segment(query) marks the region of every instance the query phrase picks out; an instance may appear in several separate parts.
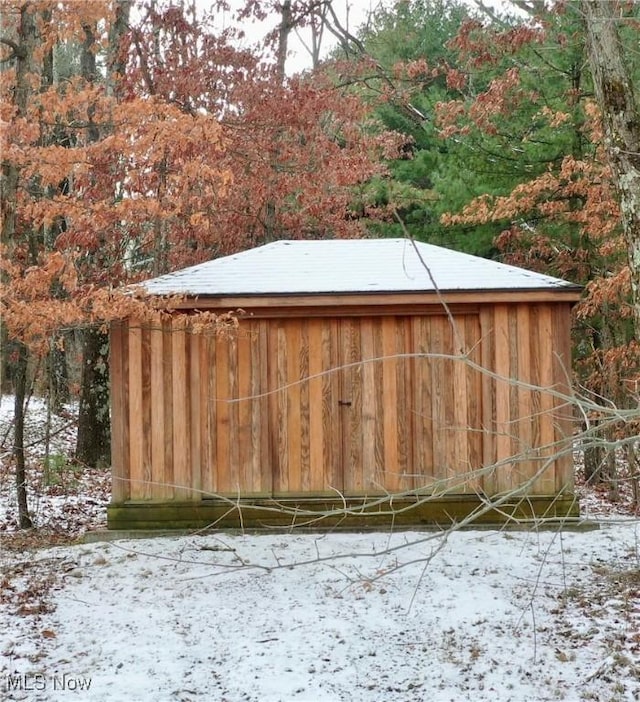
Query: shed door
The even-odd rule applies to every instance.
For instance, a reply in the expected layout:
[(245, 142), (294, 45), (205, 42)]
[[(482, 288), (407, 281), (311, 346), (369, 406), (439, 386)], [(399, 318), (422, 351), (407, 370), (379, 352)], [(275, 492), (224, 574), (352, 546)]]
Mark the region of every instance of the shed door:
[(484, 438), (482, 409), (483, 375), (468, 363), (481, 364), (481, 334), (479, 314), (457, 314), (452, 321), (444, 315), (413, 317), (410, 323), (412, 348), (416, 354), (412, 362), (411, 380), (406, 393), (405, 401), (408, 405), (412, 430), (412, 469), (413, 489), (430, 491), (475, 492), (482, 488), (480, 479), (472, 473), (483, 466), (483, 442)]
[(295, 494), (320, 495), (359, 494), (377, 492), (384, 488), (384, 411), (383, 388), (379, 385), (383, 377), (382, 367), (376, 357), (382, 355), (381, 336), (375, 330), (381, 326), (380, 320), (373, 318), (332, 319), (284, 320), (274, 324), (270, 332), (269, 347), (270, 370), (271, 464), (273, 468), (273, 490), (275, 495)]
[(297, 494), (317, 495), (336, 494), (343, 491), (342, 449), (339, 404), (341, 397), (340, 383), (339, 326), (337, 320), (317, 318), (282, 320), (269, 324), (268, 359), (270, 460), (273, 476), (273, 491), (274, 495)]
[(365, 317), (341, 320), (339, 328), (339, 346), (341, 358), (339, 414), (341, 435), (343, 488), (346, 495), (372, 494), (387, 491), (398, 492), (412, 488), (412, 421), (411, 404), (408, 399), (414, 368), (411, 356), (410, 317)]
[(463, 361), (451, 358), (461, 350), (473, 349), (477, 356), (480, 331), (477, 315), (458, 315), (455, 334), (448, 319), (440, 315), (419, 317), (376, 316), (341, 319), (283, 320), (271, 328), (269, 342), (270, 430), (274, 494), (360, 495), (428, 489), (450, 479), (458, 491), (478, 488), (472, 481), (453, 480), (482, 465), (481, 376)]

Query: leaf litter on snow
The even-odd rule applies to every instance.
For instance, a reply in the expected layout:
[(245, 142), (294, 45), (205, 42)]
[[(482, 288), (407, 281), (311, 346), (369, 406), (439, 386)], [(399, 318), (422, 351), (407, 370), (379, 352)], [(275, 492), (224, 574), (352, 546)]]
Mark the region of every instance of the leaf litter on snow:
[[(109, 471), (77, 465), (73, 460), (77, 427), (77, 407), (69, 405), (60, 414), (48, 413), (46, 403), (39, 398), (31, 397), (27, 408), (25, 435), (26, 439), (25, 458), (27, 469), (29, 512), (35, 526), (42, 531), (65, 538), (75, 538), (88, 530), (106, 526), (106, 506), (109, 500), (111, 482)], [(0, 400), (0, 533), (14, 532), (18, 526), (18, 513), (15, 492), (15, 467), (12, 454), (13, 436), (13, 396), (2, 396)]]
[(486, 531), (455, 532), (424, 570), (424, 560), (432, 555), (429, 532), (349, 534), (210, 534), (53, 547), (35, 554), (41, 565), (56, 568), (59, 576), (46, 611), (19, 616), (7, 606), (0, 607), (0, 619), (4, 624), (0, 647), (6, 668), (32, 672), (59, 670), (93, 679), (92, 691), (84, 700), (169, 700), (189, 690), (194, 699), (275, 701), (302, 700), (406, 701), (478, 699), (485, 700), (635, 700), (640, 693), (637, 580), (629, 576), (637, 557), (638, 526), (630, 523), (605, 525), (601, 530), (566, 534)]

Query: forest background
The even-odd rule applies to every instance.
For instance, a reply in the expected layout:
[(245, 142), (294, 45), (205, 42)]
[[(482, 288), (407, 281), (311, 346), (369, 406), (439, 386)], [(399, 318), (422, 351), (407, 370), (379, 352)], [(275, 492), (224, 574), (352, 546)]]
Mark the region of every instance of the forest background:
[[(30, 527), (27, 474), (46, 475), (53, 459), (46, 448), (43, 459), (30, 464), (25, 422), (31, 395), (46, 397), (49, 415), (77, 411), (77, 447), (65, 460), (79, 468), (109, 465), (108, 352), (107, 323), (133, 312), (141, 316), (162, 314), (143, 298), (122, 293), (123, 287), (152, 276), (279, 239), (379, 236), (408, 236), (563, 277), (586, 286), (582, 302), (575, 308), (573, 373), (586, 480), (605, 483), (614, 498), (621, 480), (628, 480), (640, 505), (638, 444), (640, 293), (640, 112), (636, 87), (640, 79), (640, 5), (634, 2), (513, 0), (498, 9), (482, 0), (400, 0), (377, 7), (357, 30), (348, 25), (330, 0), (252, 0), (235, 12), (234, 21), (220, 29), (221, 3), (176, 2), (4, 0), (0, 13), (0, 117), (2, 125), (1, 389), (15, 397), (9, 460), (16, 482), (20, 527)], [(285, 70), (289, 45), (303, 29), (310, 67), (299, 74)], [(268, 21), (274, 28), (259, 46), (242, 41), (242, 21)], [(215, 332), (233, 320), (205, 318)], [(327, 35), (336, 43), (328, 57), (321, 52)]]

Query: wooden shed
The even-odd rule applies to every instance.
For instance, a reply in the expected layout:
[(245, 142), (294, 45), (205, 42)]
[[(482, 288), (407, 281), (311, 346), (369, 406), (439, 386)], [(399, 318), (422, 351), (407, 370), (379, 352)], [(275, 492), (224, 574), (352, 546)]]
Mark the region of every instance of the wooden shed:
[(154, 295), (182, 294), (182, 312), (241, 310), (238, 333), (227, 339), (185, 325), (183, 316), (153, 326), (130, 320), (113, 324), (111, 331), (111, 371), (113, 494), (107, 517), (111, 528), (154, 528), (291, 524), (374, 526), (459, 521), (474, 513), (480, 521), (501, 521), (511, 515), (519, 517), (577, 515), (571, 446), (572, 410), (567, 398), (570, 363), (570, 311), (581, 289), (566, 281), (427, 244), (398, 239), (279, 241), (149, 280), (144, 287)]

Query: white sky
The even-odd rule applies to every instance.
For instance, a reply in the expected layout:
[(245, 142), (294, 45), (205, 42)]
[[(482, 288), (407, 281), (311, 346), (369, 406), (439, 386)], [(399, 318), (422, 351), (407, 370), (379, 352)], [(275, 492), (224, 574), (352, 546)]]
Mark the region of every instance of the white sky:
[[(334, 8), (342, 24), (351, 31), (355, 31), (361, 24), (365, 22), (368, 15), (381, 5), (387, 5), (392, 4), (393, 0), (334, 0)], [(311, 66), (311, 58), (309, 52), (305, 49), (304, 42), (310, 44), (309, 38), (310, 33), (303, 30), (298, 38), (294, 32), (290, 37), (289, 44), (289, 57), (287, 63), (287, 72), (294, 73)], [(246, 23), (242, 25), (247, 39), (240, 45), (248, 47), (255, 43), (260, 42), (268, 32), (273, 30), (277, 25), (279, 18), (276, 14), (263, 23)], [(227, 27), (232, 24), (234, 10), (244, 4), (244, 0), (230, 0), (232, 10), (226, 13), (220, 13), (220, 22), (222, 27)], [(336, 44), (335, 37), (325, 30), (324, 35), (322, 53), (326, 55)], [(210, 4), (205, 0), (200, 0), (204, 6)]]
[[(366, 20), (368, 16), (378, 8), (392, 6), (397, 0), (334, 0), (334, 8), (342, 24), (354, 33)], [(287, 61), (287, 73), (295, 73), (311, 66), (311, 58), (309, 52), (305, 49), (304, 42), (310, 44), (309, 39), (310, 33), (303, 30), (299, 37), (292, 33), (289, 43), (289, 57)], [(250, 46), (253, 42), (258, 42), (277, 25), (278, 18), (276, 14), (270, 20), (260, 23), (246, 23), (243, 27), (246, 34), (246, 41), (242, 46)], [(484, 4), (503, 12), (508, 9), (513, 12), (517, 9), (510, 0), (483, 0)], [(336, 45), (337, 41), (333, 35), (325, 30), (323, 38), (322, 54), (326, 55)], [(232, 19), (233, 11), (221, 15), (221, 26), (228, 26)], [(239, 7), (243, 4), (243, 0), (230, 0), (232, 8)], [(478, 9), (473, 0), (464, 0), (470, 7)]]

